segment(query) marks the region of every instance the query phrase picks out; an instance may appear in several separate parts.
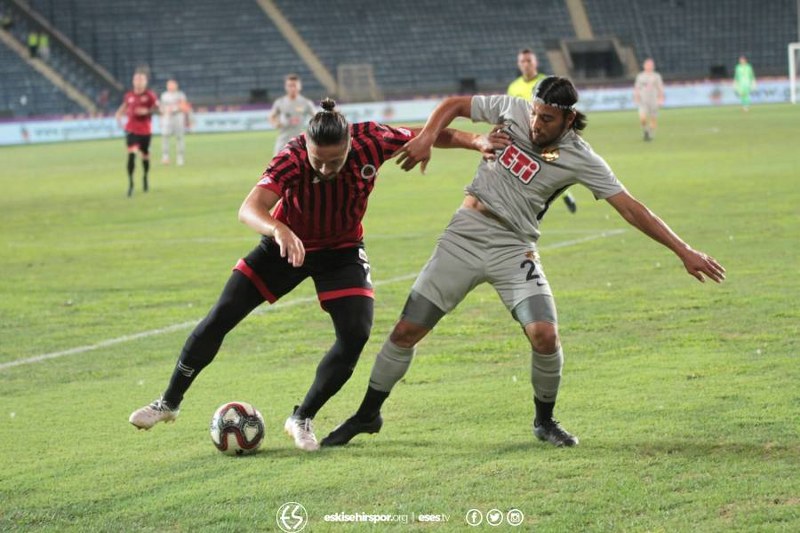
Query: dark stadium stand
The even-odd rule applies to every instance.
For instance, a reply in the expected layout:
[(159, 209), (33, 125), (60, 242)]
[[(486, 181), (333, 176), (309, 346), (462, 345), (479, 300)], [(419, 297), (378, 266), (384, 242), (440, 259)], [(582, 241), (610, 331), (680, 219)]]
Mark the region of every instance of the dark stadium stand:
[[(475, 91), (502, 91), (516, 75), (515, 51), (528, 46), (538, 54), (541, 72), (551, 72), (544, 45), (575, 37), (565, 0), (491, 0), (427, 1), (350, 0), (333, 3), (326, 0), (274, 0), (277, 5), (335, 78), (339, 64), (371, 64), (379, 91), (388, 98)], [(305, 94), (316, 99), (326, 94), (324, 88), (254, 0), (140, 0), (136, 2), (110, 2), (106, 0), (28, 0), (28, 4), (127, 87), (135, 67), (146, 64), (151, 70), (151, 88), (160, 93), (167, 78), (175, 77), (195, 104), (244, 104), (258, 97), (269, 102), (283, 93), (283, 75), (294, 71), (303, 77)], [(740, 0), (584, 0), (589, 19), (596, 37), (615, 36), (633, 47), (638, 63), (651, 54), (666, 80), (730, 76), (739, 54), (747, 54), (758, 76), (786, 73), (786, 43), (797, 39), (797, 0), (770, 0), (769, 4)], [(36, 97), (36, 107), (29, 105), (21, 111), (5, 102), (6, 112), (31, 114), (75, 111), (75, 106), (52, 88), (49, 81), (4, 51), (0, 94), (7, 103), (17, 100), (22, 86)], [(104, 86), (85, 71), (70, 68), (69, 55), (54, 45), (51, 65), (94, 100)], [(24, 41), (26, 28), (23, 22), (11, 30)], [(118, 105), (119, 94), (112, 94), (111, 111)], [(23, 66), (29, 71), (20, 78), (13, 74)], [(0, 0), (0, 9), (11, 0)]]
[(138, 65), (148, 65), (151, 71), (151, 86), (159, 93), (168, 77), (175, 77), (194, 103), (247, 103), (253, 89), (265, 89), (271, 99), (283, 94), (283, 78), (286, 73), (295, 72), (301, 76), (308, 91), (321, 92), (321, 88), (305, 65), (254, 1), (224, 0), (173, 0), (166, 2), (147, 0), (136, 2), (109, 2), (105, 0), (33, 0), (29, 3), (40, 13), (53, 22), (78, 46), (87, 52), (125, 85), (129, 86), (132, 73)]
[(409, 0), (402, 2), (349, 0), (347, 10), (324, 0), (277, 0), (276, 3), (332, 73), (336, 75), (337, 65), (351, 63), (369, 63), (373, 65), (376, 82), (384, 94), (427, 94), (439, 92), (451, 93), (459, 91), (461, 79), (474, 79), (480, 91), (502, 89), (516, 77), (516, 52), (523, 47), (533, 48), (539, 57), (540, 70), (547, 72), (549, 68), (543, 43), (547, 40), (575, 36), (564, 0), (505, 0), (501, 2), (490, 0), (462, 0), (458, 2), (431, 2), (423, 0)]
[(71, 114), (82, 113), (82, 109), (76, 104), (70, 100), (58, 89), (18, 56), (4, 49), (0, 57), (0, 70), (2, 77), (0, 84), (0, 118), (13, 116), (18, 117)]
[(768, 2), (701, 0), (590, 0), (585, 2), (587, 13), (596, 36), (615, 35), (633, 45), (640, 63), (648, 56), (654, 57), (658, 70), (668, 79), (703, 78), (711, 76), (712, 68), (717, 67), (717, 75), (724, 74), (731, 76), (739, 55), (744, 54), (754, 66), (757, 75), (787, 75), (787, 44), (798, 39), (797, 30), (797, 0), (772, 0)]

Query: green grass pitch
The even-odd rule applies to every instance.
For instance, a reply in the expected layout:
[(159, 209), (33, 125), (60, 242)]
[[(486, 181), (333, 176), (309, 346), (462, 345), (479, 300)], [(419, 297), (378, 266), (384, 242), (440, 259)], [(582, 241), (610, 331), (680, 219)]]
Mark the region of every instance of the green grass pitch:
[[(799, 107), (757, 106), (747, 114), (736, 108), (664, 110), (656, 141), (643, 143), (634, 112), (591, 114), (586, 136), (629, 189), (692, 245), (716, 257), (729, 271), (725, 284), (697, 283), (671, 253), (627, 225), (606, 202), (594, 202), (586, 188), (573, 187), (580, 209), (571, 216), (559, 200), (543, 220), (542, 260), (557, 297), (566, 363), (556, 417), (582, 440), (577, 449), (555, 449), (532, 438), (529, 347), (490, 286), (478, 287), (420, 346), (414, 363), (385, 406), (382, 434), (361, 437), (346, 448), (307, 454), (294, 449), (281, 424), (311, 383), (316, 363), (332, 341), (331, 327), (308, 282), (271, 309), (261, 308), (229, 335), (218, 357), (190, 389), (177, 423), (142, 432), (127, 424), (128, 413), (160, 395), (186, 336), (215, 300), (234, 263), (257, 243), (257, 236), (237, 221), (237, 209), (268, 161), (274, 137), (265, 133), (190, 136), (185, 167), (152, 165), (151, 192), (126, 198), (124, 142), (117, 140), (0, 149), (0, 500), (0, 530), (278, 531), (274, 515), (284, 502), (300, 502), (308, 512), (308, 531), (405, 530), (460, 531), (468, 509), (522, 510), (526, 531), (800, 531), (800, 305), (800, 192)], [(477, 153), (438, 150), (424, 176), (384, 165), (364, 224), (377, 294), (374, 332), (351, 381), (321, 412), (316, 423), (319, 438), (354, 411), (361, 399), (376, 352), (397, 317), (410, 286), (459, 201), (477, 163)], [(260, 453), (247, 459), (222, 456), (210, 443), (207, 425), (215, 407), (228, 400), (248, 400), (262, 411), (269, 427)], [(377, 525), (327, 523), (323, 516), (339, 512), (406, 515), (409, 522)], [(449, 521), (430, 525), (413, 518), (436, 513)], [(55, 353), (60, 357), (10, 366), (15, 362)]]

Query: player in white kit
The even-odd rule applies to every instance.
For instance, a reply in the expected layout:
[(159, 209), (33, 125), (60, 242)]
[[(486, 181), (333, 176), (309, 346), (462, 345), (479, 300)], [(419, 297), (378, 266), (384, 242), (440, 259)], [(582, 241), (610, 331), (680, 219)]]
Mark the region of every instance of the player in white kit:
[(491, 282), (514, 319), (520, 324), (532, 347), (532, 380), (535, 410), (533, 432), (537, 438), (557, 446), (575, 446), (579, 439), (568, 432), (552, 417), (562, 372), (563, 354), (557, 328), (557, 315), (553, 296), (538, 256), (539, 223), (551, 203), (567, 188), (577, 183), (589, 188), (597, 199), (605, 199), (633, 226), (674, 252), (691, 275), (704, 282), (704, 276), (717, 282), (724, 280), (724, 270), (714, 259), (686, 244), (654, 213), (628, 193), (605, 162), (578, 134), (586, 126), (586, 117), (574, 107), (579, 98), (573, 84), (565, 78), (549, 77), (539, 83), (533, 103), (505, 95), (446, 98), (433, 112), (420, 134), (398, 151), (398, 162), (408, 171), (421, 161), (423, 170), (431, 155), (432, 139), (456, 117), (467, 117), (475, 121), (500, 125), (507, 136), (507, 147), (498, 151), (494, 160), (482, 160), (461, 204), (438, 243), (432, 256), (415, 281), (401, 316), (376, 358), (367, 392), (359, 410), (322, 441), (323, 446), (344, 445), (358, 433), (377, 433), (382, 427), (380, 408), (391, 390), (408, 369), (417, 343), (479, 283)]
[(639, 107), (639, 116), (643, 134), (643, 140), (650, 141), (654, 138), (657, 125), (657, 117), (659, 108), (664, 102), (664, 85), (661, 75), (655, 71), (655, 64), (653, 58), (647, 58), (643, 64), (643, 70), (637, 74), (634, 85), (634, 103)]
[(291, 139), (303, 132), (308, 122), (316, 113), (314, 103), (300, 94), (302, 83), (299, 76), (295, 74), (288, 74), (285, 79), (285, 95), (274, 102), (269, 118), (272, 125), (280, 131), (274, 147), (274, 154), (279, 153)]
[(162, 148), (162, 164), (170, 164), (170, 137), (174, 136), (176, 145), (176, 162), (179, 166), (185, 163), (185, 142), (184, 138), (188, 116), (188, 102), (184, 93), (180, 90), (176, 80), (171, 79), (166, 82), (166, 90), (162, 93), (159, 101), (161, 118)]

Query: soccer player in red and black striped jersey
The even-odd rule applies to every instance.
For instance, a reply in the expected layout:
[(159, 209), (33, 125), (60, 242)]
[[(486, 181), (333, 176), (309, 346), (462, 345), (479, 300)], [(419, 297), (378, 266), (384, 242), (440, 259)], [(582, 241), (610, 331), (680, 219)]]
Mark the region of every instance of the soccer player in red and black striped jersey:
[(127, 163), (128, 181), (128, 196), (132, 196), (134, 187), (133, 177), (135, 166), (135, 155), (137, 150), (141, 153), (143, 169), (143, 191), (148, 192), (149, 154), (149, 148), (151, 140), (151, 126), (152, 114), (158, 110), (158, 100), (154, 92), (147, 89), (148, 77), (145, 72), (137, 71), (133, 76), (132, 82), (133, 88), (124, 94), (123, 101), (115, 115), (118, 122), (122, 128), (122, 117), (127, 115), (127, 121), (124, 125), (128, 155)]
[[(286, 421), (285, 428), (300, 449), (311, 451), (320, 448), (312, 428), (312, 419), (322, 407), (349, 379), (370, 333), (373, 315), (373, 290), (368, 259), (364, 249), (362, 220), (381, 165), (415, 135), (416, 130), (392, 127), (372, 122), (349, 124), (343, 115), (335, 110), (335, 101), (327, 99), (322, 102), (323, 110), (312, 118), (305, 133), (293, 139), (277, 154), (241, 206), (239, 216), (241, 221), (262, 235), (261, 243), (237, 264), (217, 303), (188, 338), (163, 397), (131, 414), (130, 423), (146, 430), (159, 422), (174, 420), (184, 395), (200, 371), (211, 362), (218, 351), (225, 335), (263, 301), (274, 302), (307, 278), (312, 278), (322, 307), (332, 318), (336, 341), (317, 366), (315, 378), (303, 401)], [(487, 158), (494, 157), (493, 138), (454, 130), (442, 130), (435, 146), (468, 148), (480, 151)]]

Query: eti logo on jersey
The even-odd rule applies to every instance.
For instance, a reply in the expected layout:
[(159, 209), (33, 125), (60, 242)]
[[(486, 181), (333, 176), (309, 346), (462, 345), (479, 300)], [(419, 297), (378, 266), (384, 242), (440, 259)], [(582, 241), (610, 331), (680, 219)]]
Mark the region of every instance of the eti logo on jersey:
[(513, 145), (509, 145), (502, 153), (498, 160), (503, 167), (509, 170), (512, 174), (520, 179), (524, 184), (528, 184), (540, 170), (541, 166), (538, 162), (527, 155)]

